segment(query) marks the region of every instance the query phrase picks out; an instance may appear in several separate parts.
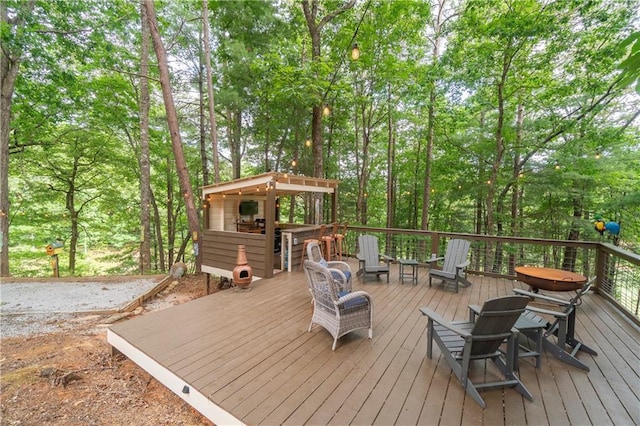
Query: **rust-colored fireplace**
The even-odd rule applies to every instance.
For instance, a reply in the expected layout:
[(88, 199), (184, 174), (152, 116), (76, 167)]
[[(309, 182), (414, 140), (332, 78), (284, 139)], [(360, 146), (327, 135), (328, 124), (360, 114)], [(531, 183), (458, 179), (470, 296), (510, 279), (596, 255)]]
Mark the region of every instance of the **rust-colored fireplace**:
[(243, 289), (248, 287), (252, 280), (252, 269), (247, 260), (246, 253), (246, 245), (238, 245), (238, 250), (236, 266), (234, 268), (232, 272), (233, 283), (240, 288)]

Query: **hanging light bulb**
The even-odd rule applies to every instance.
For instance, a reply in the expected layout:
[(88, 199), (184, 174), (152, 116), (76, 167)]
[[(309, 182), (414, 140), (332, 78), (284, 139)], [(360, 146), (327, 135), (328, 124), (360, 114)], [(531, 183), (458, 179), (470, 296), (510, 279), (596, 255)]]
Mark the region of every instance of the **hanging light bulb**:
[(555, 165), (555, 169), (558, 170), (560, 169), (560, 165), (558, 161), (556, 161)]
[(311, 139), (306, 139), (305, 144), (306, 147), (311, 147), (312, 143)]
[(331, 114), (331, 110), (328, 104), (325, 104), (322, 112), (323, 116), (329, 116)]
[(595, 159), (597, 160), (600, 159), (600, 153), (598, 150), (595, 155)]
[(351, 54), (351, 59), (355, 61), (359, 59), (360, 55), (360, 51), (357, 43), (354, 43), (352, 47)]
[(297, 164), (296, 160), (292, 160), (291, 164), (294, 168)]

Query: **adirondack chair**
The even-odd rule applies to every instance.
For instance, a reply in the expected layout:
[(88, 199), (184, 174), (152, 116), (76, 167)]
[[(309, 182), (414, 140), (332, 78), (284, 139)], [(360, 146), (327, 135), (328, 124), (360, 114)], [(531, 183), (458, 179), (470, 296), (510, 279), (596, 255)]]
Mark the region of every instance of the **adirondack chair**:
[(432, 278), (437, 278), (441, 280), (444, 286), (448, 283), (453, 284), (454, 291), (458, 293), (458, 286), (461, 285), (467, 287), (472, 284), (467, 280), (465, 270), (470, 263), (467, 259), (470, 246), (469, 240), (455, 239), (451, 239), (448, 243), (446, 253), (444, 257), (434, 258), (428, 261), (432, 263), (444, 260), (442, 270), (430, 268), (429, 273), (429, 287), (432, 287)]
[[(435, 341), (448, 364), (468, 394), (484, 409), (486, 405), (478, 390), (502, 387), (513, 387), (527, 399), (533, 400), (533, 397), (513, 371), (513, 364), (517, 349), (517, 332), (512, 328), (519, 317), (523, 313), (528, 302), (528, 298), (521, 296), (506, 296), (485, 301), (474, 322), (449, 322), (429, 308), (420, 308), (421, 313), (428, 317), (427, 334), (427, 357), (432, 358), (433, 341)], [(486, 381), (489, 376), (482, 378), (480, 383), (473, 382), (470, 376), (471, 361), (488, 359), (492, 360), (504, 377), (504, 380), (494, 381)], [(507, 342), (506, 353), (501, 352), (500, 347), (506, 338)], [(478, 377), (477, 371), (473, 376)], [(483, 362), (482, 369), (486, 368)]]
[(331, 275), (330, 270), (313, 261), (305, 260), (304, 269), (313, 300), (313, 315), (308, 331), (311, 332), (313, 324), (318, 324), (325, 328), (334, 338), (332, 350), (335, 350), (338, 338), (355, 330), (368, 329), (368, 336), (370, 340), (373, 335), (373, 303), (370, 295), (363, 291), (356, 291), (345, 294), (340, 292), (338, 285)]
[(312, 261), (320, 264), (330, 270), (331, 274), (336, 281), (338, 281), (341, 291), (345, 291), (350, 292), (352, 288), (352, 275), (350, 267), (346, 262), (340, 261), (328, 261), (324, 259), (322, 249), (319, 243), (315, 242), (310, 242), (307, 247), (307, 251), (308, 259)]
[[(576, 353), (580, 351), (594, 355), (598, 353), (575, 338), (576, 309), (582, 302), (582, 297), (590, 288), (596, 278), (592, 278), (585, 283), (581, 289), (577, 291), (575, 296), (568, 300), (514, 288), (515, 294), (529, 297), (532, 303), (539, 301), (544, 307), (529, 304), (526, 310), (522, 315), (526, 318), (541, 322), (545, 325), (546, 330), (543, 334), (542, 345), (544, 349), (560, 360), (589, 372), (589, 367), (576, 358)], [(523, 335), (534, 341), (535, 336), (523, 329)]]
[(381, 275), (386, 274), (387, 278), (387, 283), (389, 283), (389, 276), (390, 262), (394, 259), (391, 257), (380, 253), (378, 249), (378, 241), (377, 237), (370, 235), (360, 235), (358, 238), (358, 243), (359, 251), (356, 256), (359, 261), (359, 268), (358, 275), (364, 280), (367, 274), (374, 274), (378, 277)]

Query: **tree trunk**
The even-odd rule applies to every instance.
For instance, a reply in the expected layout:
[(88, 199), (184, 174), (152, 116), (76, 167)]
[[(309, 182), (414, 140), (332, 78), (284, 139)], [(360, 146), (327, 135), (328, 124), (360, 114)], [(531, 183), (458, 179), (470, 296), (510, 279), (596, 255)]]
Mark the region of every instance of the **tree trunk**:
[(78, 176), (78, 157), (74, 156), (78, 153), (74, 151), (73, 166), (70, 174), (70, 178), (68, 182), (68, 186), (65, 190), (66, 201), (65, 203), (67, 211), (69, 212), (71, 225), (70, 228), (70, 239), (68, 247), (69, 259), (68, 268), (70, 276), (75, 274), (76, 255), (77, 253), (78, 229), (78, 224), (79, 210), (76, 210), (75, 201), (76, 186), (74, 177)]
[(241, 169), (242, 147), (241, 136), (242, 138), (242, 111), (236, 109), (232, 111), (232, 140), (233, 172), (233, 176), (235, 180), (241, 177)]
[(169, 269), (175, 261), (174, 257), (175, 247), (174, 249), (176, 232), (173, 210), (174, 201), (173, 194), (174, 187), (173, 189), (172, 170), (170, 158), (167, 158), (167, 171), (166, 182), (167, 180), (166, 197), (167, 202), (166, 209), (167, 231), (167, 238), (168, 248), (167, 252), (168, 264)]
[(141, 3), (141, 52), (140, 75), (140, 155), (139, 159), (140, 175), (140, 188), (141, 206), (140, 210), (141, 232), (140, 257), (140, 273), (143, 274), (151, 269), (151, 253), (150, 246), (151, 240), (150, 217), (151, 202), (150, 169), (149, 124), (149, 116), (150, 102), (148, 77), (149, 73), (149, 27), (145, 8)]
[[(302, 7), (312, 43), (312, 62), (316, 62), (320, 61), (321, 55), (321, 34), (322, 28), (334, 18), (345, 11), (352, 8), (356, 0), (352, 0), (333, 11), (329, 12), (322, 18), (318, 19), (318, 0), (302, 0)], [(324, 157), (322, 141), (322, 116), (324, 97), (322, 93), (316, 93), (317, 103), (312, 106), (312, 146), (314, 170), (314, 177), (319, 178), (323, 178), (324, 170)], [(323, 200), (322, 194), (318, 193), (315, 197), (315, 203), (314, 203), (316, 215), (314, 222), (319, 223), (323, 222), (322, 214), (323, 208), (322, 204)]]
[(433, 147), (435, 139), (435, 105), (436, 99), (435, 86), (430, 90), (427, 123), (427, 143), (426, 150), (425, 169), (423, 193), (423, 201), (421, 221), (421, 229), (426, 230), (430, 229), (429, 222), (429, 211), (431, 187), (431, 171), (433, 155)]
[(212, 79), (211, 54), (209, 39), (208, 5), (208, 0), (203, 0), (203, 38), (205, 51), (204, 53), (205, 61), (208, 101), (208, 105), (212, 151), (212, 157), (214, 172), (214, 183), (220, 182), (220, 171), (218, 150), (217, 125), (215, 115), (215, 105)]
[(199, 136), (200, 156), (202, 171), (203, 185), (209, 185), (209, 169), (206, 146), (206, 132), (205, 109), (204, 75), (203, 54), (202, 49), (200, 52), (198, 79), (199, 101)]
[[(515, 153), (513, 158), (511, 179), (503, 189), (498, 197), (496, 228), (498, 237), (504, 235), (504, 223), (506, 219), (505, 212), (505, 206), (508, 194), (512, 191), (510, 215), (510, 222), (511, 232), (514, 232), (515, 222), (514, 218), (517, 211), (517, 203), (518, 181), (522, 165), (520, 164), (519, 151), (520, 143), (522, 136), (522, 128), (524, 120), (524, 109), (521, 103), (517, 106), (516, 129), (516, 136), (514, 146)], [(492, 272), (499, 273), (502, 269), (504, 261), (504, 250), (503, 243), (497, 242), (494, 262)], [(509, 267), (514, 264), (516, 258), (510, 257)], [(511, 252), (510, 256), (514, 256)]]
[(362, 153), (361, 157), (360, 168), (358, 172), (358, 185), (357, 212), (357, 217), (362, 225), (366, 225), (368, 220), (367, 209), (367, 197), (368, 195), (366, 190), (369, 178), (369, 152), (370, 144), (369, 133), (370, 129), (367, 127), (366, 112), (365, 106), (363, 104), (360, 108), (360, 118), (361, 122), (362, 145), (360, 148), (356, 146), (356, 152), (360, 152)]
[[(521, 160), (519, 154), (519, 152), (521, 145), (524, 121), (524, 106), (519, 102), (517, 109), (516, 129), (515, 152), (513, 160), (513, 175), (512, 173), (513, 186), (511, 192), (510, 230), (510, 236), (519, 236), (519, 223), (518, 219), (520, 195), (520, 189), (519, 180), (521, 176)], [(515, 252), (510, 252), (508, 262), (508, 273), (513, 274), (517, 258)]]
[(151, 204), (154, 212), (155, 235), (156, 247), (156, 269), (157, 269), (163, 272), (167, 270), (166, 265), (162, 232), (161, 222), (160, 217), (160, 213), (153, 193), (151, 190), (150, 195)]
[[(3, 42), (0, 51), (0, 77), (1, 81), (0, 92), (0, 277), (6, 277), (10, 275), (9, 268), (9, 184), (8, 180), (9, 168), (9, 132), (11, 119), (12, 101), (21, 60), (22, 50), (18, 47), (19, 43), (13, 46), (8, 46)], [(19, 13), (9, 21), (6, 2), (0, 0), (0, 25), (4, 27), (10, 25), (19, 28), (25, 26), (23, 17), (31, 14), (35, 5), (35, 0), (21, 3)]]
[[(429, 102), (427, 120), (427, 139), (423, 195), (423, 202), (421, 214), (421, 229), (426, 230), (430, 229), (429, 222), (430, 192), (431, 194), (431, 170), (433, 158), (433, 148), (435, 140), (435, 108), (437, 97), (437, 82), (434, 76), (429, 94)], [(438, 66), (442, 43), (443, 41), (442, 28), (446, 19), (444, 16), (446, 0), (438, 0), (438, 6), (437, 13), (434, 13), (435, 17), (433, 24), (433, 28), (434, 34), (432, 42), (433, 49), (432, 50), (431, 63), (434, 68)]]
[(499, 171), (502, 166), (503, 157), (505, 151), (503, 130), (505, 115), (505, 94), (504, 92), (512, 57), (510, 56), (511, 46), (506, 46), (503, 58), (502, 72), (497, 87), (497, 92), (498, 114), (495, 135), (495, 156), (492, 165), (488, 188), (486, 204), (487, 214), (487, 227), (486, 232), (490, 235), (494, 235), (494, 214), (493, 207)]
[[(566, 239), (570, 241), (575, 241), (579, 240), (580, 234), (580, 223), (582, 219), (583, 203), (581, 198), (576, 197), (572, 197), (573, 217), (572, 226)], [(571, 247), (567, 246), (564, 250), (562, 266), (562, 270), (568, 270), (573, 271), (576, 263), (577, 249), (576, 247)]]
[(395, 201), (394, 178), (395, 178), (393, 166), (395, 158), (395, 143), (392, 113), (391, 90), (391, 83), (387, 83), (388, 97), (387, 103), (388, 107), (388, 144), (387, 167), (387, 215), (386, 228), (393, 228), (395, 224), (394, 207), (396, 205)]
[(179, 128), (178, 119), (171, 90), (171, 86), (166, 54), (158, 29), (153, 0), (144, 0), (144, 4), (147, 10), (150, 30), (158, 61), (158, 65), (162, 90), (169, 129), (170, 131), (178, 178), (180, 183), (181, 193), (184, 199), (191, 238), (193, 239), (194, 247), (194, 252), (196, 259), (196, 272), (200, 272), (201, 268), (201, 257), (199, 248), (200, 234), (199, 218), (194, 199), (195, 199), (191, 186), (189, 173), (184, 156)]

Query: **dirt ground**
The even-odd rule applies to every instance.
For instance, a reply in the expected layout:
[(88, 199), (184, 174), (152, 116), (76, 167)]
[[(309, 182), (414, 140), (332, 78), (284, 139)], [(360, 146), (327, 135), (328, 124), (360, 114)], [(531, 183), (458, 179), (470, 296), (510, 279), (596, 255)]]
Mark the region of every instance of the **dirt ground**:
[[(74, 328), (62, 332), (36, 335), (28, 337), (11, 337), (0, 340), (0, 425), (201, 425), (212, 425), (209, 421), (139, 367), (122, 355), (112, 357), (106, 339), (106, 323), (114, 320), (113, 316), (84, 315), (73, 319)], [(179, 281), (144, 305), (144, 310), (138, 308), (138, 315), (201, 297), (207, 293), (204, 275), (192, 275), (175, 280)], [(217, 285), (212, 280), (211, 291), (217, 291)]]

